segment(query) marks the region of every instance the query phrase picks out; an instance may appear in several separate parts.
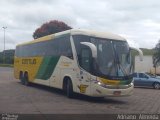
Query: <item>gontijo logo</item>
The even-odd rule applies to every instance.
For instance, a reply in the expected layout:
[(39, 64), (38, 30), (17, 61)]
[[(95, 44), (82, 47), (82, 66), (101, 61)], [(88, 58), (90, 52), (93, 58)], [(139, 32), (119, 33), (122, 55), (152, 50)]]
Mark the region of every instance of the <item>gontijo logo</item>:
[(36, 64), (36, 59), (22, 59), (22, 64)]

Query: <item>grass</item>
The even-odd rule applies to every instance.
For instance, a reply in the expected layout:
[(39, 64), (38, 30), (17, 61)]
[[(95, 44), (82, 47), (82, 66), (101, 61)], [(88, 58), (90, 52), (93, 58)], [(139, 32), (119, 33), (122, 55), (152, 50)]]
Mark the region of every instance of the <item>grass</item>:
[[(146, 55), (151, 55), (151, 57), (154, 53), (155, 52), (154, 49), (153, 49), (139, 48), (142, 50), (143, 54), (143, 55), (148, 56)], [(133, 49), (132, 53), (134, 56), (139, 54), (138, 53), (138, 52), (134, 50)]]
[(0, 67), (13, 67), (13, 64), (0, 64)]

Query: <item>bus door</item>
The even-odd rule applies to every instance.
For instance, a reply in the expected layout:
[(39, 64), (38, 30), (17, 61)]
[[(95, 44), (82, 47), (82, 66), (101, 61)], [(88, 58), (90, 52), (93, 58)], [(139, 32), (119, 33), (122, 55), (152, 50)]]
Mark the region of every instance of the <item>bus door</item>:
[(91, 86), (90, 88), (91, 80), (90, 82), (91, 78), (91, 74), (89, 73), (91, 70), (91, 62), (92, 58), (91, 55), (91, 51), (90, 49), (85, 47), (86, 48), (82, 48), (80, 54), (79, 59), (79, 63), (81, 67), (80, 73), (79, 84), (78, 86), (80, 93), (85, 94), (90, 94), (91, 90), (90, 91)]

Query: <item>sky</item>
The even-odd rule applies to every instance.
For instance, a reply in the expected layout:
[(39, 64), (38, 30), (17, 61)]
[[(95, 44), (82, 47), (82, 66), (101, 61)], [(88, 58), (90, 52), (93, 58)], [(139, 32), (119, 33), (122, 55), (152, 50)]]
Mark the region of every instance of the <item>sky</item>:
[(117, 34), (125, 38), (128, 42), (130, 46), (144, 48), (150, 48), (148, 49), (154, 48), (156, 44), (160, 38), (160, 0), (78, 0), (18, 0), (0, 0), (0, 51), (4, 50), (4, 29), (1, 27), (7, 27), (5, 30), (6, 45), (6, 49), (14, 49), (17, 44), (32, 40), (33, 38), (32, 36), (34, 31), (44, 23), (53, 20), (58, 20), (64, 22), (73, 28), (77, 28), (93, 30), (105, 32), (109, 32)]

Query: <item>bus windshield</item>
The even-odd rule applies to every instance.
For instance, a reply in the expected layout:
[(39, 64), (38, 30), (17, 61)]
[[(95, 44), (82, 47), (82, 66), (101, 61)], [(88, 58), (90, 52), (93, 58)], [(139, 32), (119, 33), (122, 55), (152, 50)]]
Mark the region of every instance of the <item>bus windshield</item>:
[(129, 76), (131, 71), (131, 60), (129, 46), (127, 42), (125, 41), (113, 40), (101, 38), (92, 37), (86, 36), (81, 36), (79, 35), (74, 37), (73, 36), (75, 44), (77, 50), (78, 47), (79, 49), (77, 52), (77, 54), (79, 53), (80, 49), (79, 47), (81, 46), (80, 43), (81, 42), (90, 42), (94, 44), (97, 48), (97, 57), (96, 62), (97, 66), (96, 71), (98, 75), (103, 76), (118, 77), (122, 77)]
[(128, 76), (130, 73), (130, 54), (129, 47), (127, 43), (128, 42), (122, 41), (109, 40), (97, 38), (92, 38), (91, 41), (93, 43), (97, 46), (97, 53), (98, 57), (97, 58), (97, 62), (99, 70), (103, 75), (114, 76)]

